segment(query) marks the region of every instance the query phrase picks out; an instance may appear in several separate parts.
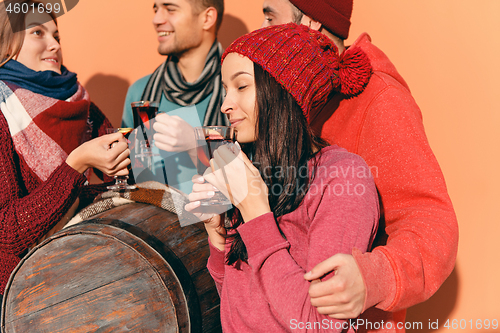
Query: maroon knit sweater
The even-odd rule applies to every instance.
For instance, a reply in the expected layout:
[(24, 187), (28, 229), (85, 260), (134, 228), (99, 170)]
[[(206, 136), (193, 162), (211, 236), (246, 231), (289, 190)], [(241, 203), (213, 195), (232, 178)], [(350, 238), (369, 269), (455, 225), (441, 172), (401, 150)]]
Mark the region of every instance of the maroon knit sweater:
[[(0, 294), (4, 294), (5, 287), (11, 273), (19, 262), (20, 258), (34, 242), (51, 229), (65, 214), (80, 195), (83, 202), (100, 192), (100, 187), (83, 186), (87, 179), (64, 162), (57, 168), (45, 182), (41, 181), (16, 152), (5, 116), (0, 112), (0, 222)], [(110, 123), (100, 111), (91, 103), (90, 113), (94, 126), (94, 137), (105, 133), (105, 128), (110, 127)]]

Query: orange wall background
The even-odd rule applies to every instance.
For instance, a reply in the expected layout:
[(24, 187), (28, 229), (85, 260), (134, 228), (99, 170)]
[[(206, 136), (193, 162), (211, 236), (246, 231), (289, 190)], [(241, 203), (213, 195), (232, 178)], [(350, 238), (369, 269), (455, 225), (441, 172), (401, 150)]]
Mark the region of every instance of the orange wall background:
[[(500, 265), (500, 212), (500, 168), (500, 100), (498, 96), (500, 72), (499, 58), (500, 46), (500, 0), (472, 0), (355, 0), (350, 42), (363, 31), (369, 32), (375, 44), (390, 57), (410, 86), (413, 94), (422, 110), (426, 131), (431, 145), (443, 170), (460, 225), (460, 246), (455, 270), (439, 291), (428, 301), (409, 309), (407, 321), (423, 322), (423, 330), (413, 330), (427, 333), (429, 321), (439, 320), (440, 332), (448, 332), (443, 326), (447, 319), (466, 320), (468, 327), (458, 331), (475, 332), (477, 320), (496, 319), (500, 321), (500, 289), (499, 285)], [(132, 0), (81, 0), (77, 7), (59, 19), (65, 63), (70, 70), (77, 72), (80, 80), (90, 92), (93, 99), (103, 110), (115, 125), (119, 124), (127, 87), (135, 80), (153, 71), (165, 59), (156, 53), (156, 37), (151, 23), (153, 2)], [(263, 18), (261, 12), (262, 0), (226, 0), (226, 13), (221, 31), (220, 39), (225, 48), (235, 37), (259, 27)], [(471, 330), (469, 319), (474, 323)]]

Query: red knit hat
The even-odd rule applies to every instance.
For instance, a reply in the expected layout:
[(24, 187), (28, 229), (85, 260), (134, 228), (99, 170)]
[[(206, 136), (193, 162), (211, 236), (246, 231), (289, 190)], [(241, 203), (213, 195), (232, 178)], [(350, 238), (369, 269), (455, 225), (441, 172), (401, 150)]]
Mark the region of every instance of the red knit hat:
[(288, 0), (306, 15), (319, 22), (328, 30), (342, 39), (347, 39), (351, 22), (350, 21), (353, 5), (353, 0)]
[(235, 40), (226, 50), (222, 57), (223, 62), (228, 53), (237, 53), (247, 57), (259, 65), (279, 82), (295, 99), (308, 119), (311, 109), (318, 107), (326, 103), (331, 92), (335, 90), (347, 96), (353, 96), (362, 92), (371, 75), (371, 66), (368, 58), (360, 48), (350, 49), (339, 56), (337, 47), (326, 35), (305, 26), (289, 23), (289, 24), (266, 27), (249, 33)]

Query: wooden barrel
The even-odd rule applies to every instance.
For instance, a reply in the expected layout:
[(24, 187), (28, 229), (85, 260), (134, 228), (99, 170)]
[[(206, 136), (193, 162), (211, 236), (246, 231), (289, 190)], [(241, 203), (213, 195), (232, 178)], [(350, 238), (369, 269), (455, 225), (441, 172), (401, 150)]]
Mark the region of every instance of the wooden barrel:
[(206, 268), (209, 252), (206, 232), (202, 223), (181, 227), (176, 215), (155, 206), (137, 203), (133, 203), (111, 209), (77, 225), (62, 230), (40, 244), (25, 256), (12, 274), (5, 291), (1, 323), (3, 332), (35, 332), (40, 333), (79, 332), (221, 332), (219, 310), (219, 297), (213, 281)]

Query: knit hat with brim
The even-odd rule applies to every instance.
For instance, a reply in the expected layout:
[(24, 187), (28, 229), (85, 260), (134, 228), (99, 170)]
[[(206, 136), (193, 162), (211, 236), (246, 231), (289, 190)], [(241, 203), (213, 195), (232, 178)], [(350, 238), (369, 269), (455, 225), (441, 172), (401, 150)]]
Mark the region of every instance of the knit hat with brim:
[(361, 49), (350, 49), (339, 56), (337, 47), (328, 37), (303, 25), (289, 24), (267, 27), (249, 33), (235, 40), (226, 50), (222, 57), (223, 62), (228, 53), (237, 53), (247, 57), (259, 65), (279, 82), (295, 99), (308, 119), (311, 110), (325, 104), (332, 91), (337, 91), (347, 96), (354, 96), (362, 92), (371, 75), (371, 67), (368, 57)]
[(289, 1), (305, 14), (314, 20), (320, 22), (326, 29), (342, 39), (347, 39), (349, 33), (349, 29), (351, 24), (350, 19), (352, 14), (353, 4), (353, 0), (291, 0)]

